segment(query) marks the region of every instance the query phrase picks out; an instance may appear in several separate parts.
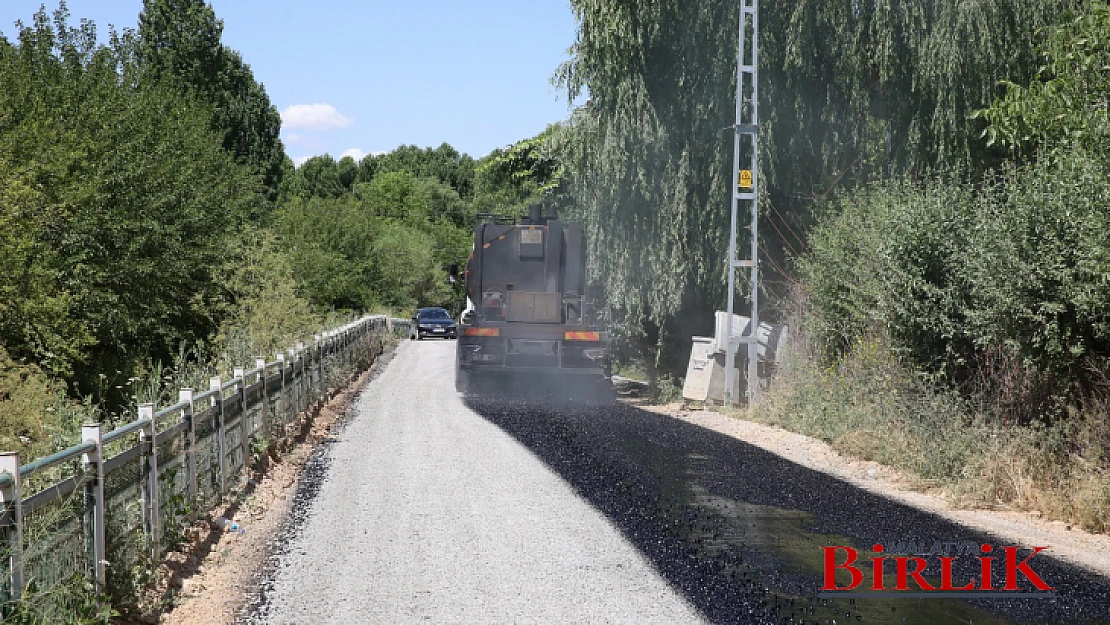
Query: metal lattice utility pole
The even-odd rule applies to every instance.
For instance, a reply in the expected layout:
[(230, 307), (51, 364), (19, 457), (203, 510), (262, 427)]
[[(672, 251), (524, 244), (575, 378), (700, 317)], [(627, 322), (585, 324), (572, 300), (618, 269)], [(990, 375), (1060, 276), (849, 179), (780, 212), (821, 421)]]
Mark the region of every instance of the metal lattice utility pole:
[[(727, 338), (724, 404), (730, 406), (734, 403), (736, 345), (743, 343), (748, 345), (747, 388), (748, 406), (755, 404), (759, 391), (757, 330), (759, 326), (758, 307), (759, 276), (758, 271), (758, 191), (759, 187), (758, 162), (758, 0), (741, 0), (739, 23), (739, 43), (736, 94), (736, 123), (734, 127), (734, 162), (731, 198), (731, 224), (728, 259), (728, 287), (726, 332)], [(734, 308), (736, 269), (749, 268), (751, 284), (751, 317), (748, 332), (734, 340), (732, 332)], [(751, 260), (737, 260), (738, 209), (741, 202), (750, 205)], [(740, 162), (745, 150), (750, 153), (750, 163), (745, 170)]]

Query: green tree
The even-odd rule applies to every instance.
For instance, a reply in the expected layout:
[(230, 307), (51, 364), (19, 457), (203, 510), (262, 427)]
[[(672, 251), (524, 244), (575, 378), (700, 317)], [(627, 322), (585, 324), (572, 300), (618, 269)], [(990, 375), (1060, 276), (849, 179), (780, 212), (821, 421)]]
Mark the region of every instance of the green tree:
[(811, 312), (808, 331), (822, 343), (833, 363), (870, 333), (884, 334), (902, 360), (939, 381), (973, 393), (1011, 393), (1008, 411), (1030, 417), (1058, 416), (1062, 400), (1080, 401), (1096, 396), (1110, 361), (1110, 292), (1110, 219), (1104, 199), (1110, 195), (1106, 156), (1074, 147), (1045, 162), (1003, 169), (994, 184), (977, 185), (951, 177), (939, 177), (923, 183), (907, 180), (869, 185), (839, 198), (810, 240), (814, 252), (800, 266)]
[(334, 158), (328, 155), (310, 157), (292, 174), (293, 179), (283, 188), (291, 195), (303, 198), (317, 197), (322, 198), (337, 198), (345, 193), (345, 188), (341, 180), (339, 167)]
[[(571, 100), (588, 91), (589, 100), (555, 138), (568, 173), (568, 188), (588, 229), (600, 272), (608, 278), (611, 300), (622, 315), (624, 329), (651, 348), (654, 356), (673, 355), (665, 366), (681, 371), (689, 335), (708, 331), (712, 312), (726, 301), (724, 261), (732, 162), (730, 127), (734, 120), (738, 5), (732, 3), (665, 0), (572, 0), (579, 27), (571, 58), (555, 76)], [(809, 222), (812, 203), (832, 192), (901, 172), (922, 176), (933, 168), (955, 166), (979, 171), (996, 163), (997, 155), (977, 138), (985, 124), (969, 115), (996, 98), (1000, 79), (1024, 81), (1037, 69), (1032, 46), (1039, 28), (1056, 22), (1064, 9), (1080, 4), (1078, 0), (972, 2), (896, 0), (851, 4), (814, 0), (762, 3), (760, 75), (763, 216), (783, 232), (796, 231)], [(785, 248), (804, 254), (803, 243), (765, 228), (766, 269), (780, 263)]]
[(975, 113), (990, 124), (985, 132), (989, 144), (999, 144), (1022, 156), (1033, 157), (1038, 150), (1078, 144), (1090, 149), (1110, 150), (1110, 6), (1103, 2), (1092, 2), (1086, 9), (1048, 31), (1037, 50), (1045, 60), (1039, 75), (1026, 86), (1010, 81), (1005, 81), (1006, 93), (989, 107)]
[(346, 192), (350, 192), (358, 177), (359, 169), (358, 165), (351, 156), (345, 156), (337, 164), (337, 173), (339, 184)]
[(474, 159), (467, 155), (462, 154), (445, 142), (437, 148), (426, 148), (422, 149), (412, 145), (401, 146), (391, 152), (374, 157), (374, 175), (392, 172), (406, 172), (418, 178), (433, 178), (454, 188), (461, 198), (467, 199), (472, 195), (475, 164)]
[(237, 244), (230, 248), (221, 269), (220, 281), (230, 292), (215, 343), (233, 356), (233, 362), (250, 362), (252, 358), (260, 354), (273, 354), (285, 348), (321, 326), (323, 320), (313, 310), (310, 302), (298, 294), (292, 255), (282, 244), (275, 231), (247, 229)]
[(0, 210), (0, 221), (20, 224), (0, 237), (0, 261), (10, 265), (13, 279), (0, 293), (5, 314), (0, 319), (0, 340), (13, 356), (39, 363), (46, 371), (78, 382), (77, 391), (95, 389), (97, 373), (124, 370), (141, 359), (167, 357), (181, 341), (196, 342), (206, 338), (217, 326), (217, 304), (225, 294), (211, 274), (224, 254), (225, 234), (259, 212), (261, 183), (220, 147), (220, 139), (209, 130), (209, 112), (169, 88), (120, 80), (130, 54), (126, 42), (117, 38), (118, 49), (97, 46), (93, 24), (69, 28), (64, 7), (50, 20), (43, 11), (19, 35), (18, 44), (0, 44), (0, 186), (6, 200)]
[(372, 181), (377, 171), (377, 164), (375, 155), (366, 155), (358, 162), (358, 173), (356, 179), (356, 183), (368, 183)]
[[(450, 301), (450, 292), (446, 283), (446, 267), (451, 262), (459, 262), (469, 250), (469, 239), (442, 217), (427, 214), (441, 199), (456, 196), (453, 190), (434, 181), (413, 179), (407, 174), (386, 174), (374, 181), (365, 199), (353, 197), (295, 199), (279, 212), (282, 236), (291, 251), (299, 292), (321, 310), (369, 310), (380, 307), (409, 308), (422, 304), (431, 305)], [(444, 190), (450, 195), (436, 196)]]
[(521, 141), (504, 149), (496, 149), (478, 162), (476, 169), (474, 202), (484, 212), (521, 212), (533, 203), (554, 197), (559, 191), (563, 181), (564, 169), (554, 151), (551, 139), (557, 127), (551, 126), (538, 136)]
[(139, 37), (138, 58), (145, 75), (155, 81), (167, 81), (212, 107), (212, 127), (222, 135), (224, 148), (262, 173), (266, 185), (275, 197), (280, 184), (285, 153), (280, 138), (280, 116), (261, 84), (256, 81), (250, 68), (236, 51), (226, 48), (222, 43), (223, 24), (204, 0), (144, 0), (144, 7), (139, 17)]

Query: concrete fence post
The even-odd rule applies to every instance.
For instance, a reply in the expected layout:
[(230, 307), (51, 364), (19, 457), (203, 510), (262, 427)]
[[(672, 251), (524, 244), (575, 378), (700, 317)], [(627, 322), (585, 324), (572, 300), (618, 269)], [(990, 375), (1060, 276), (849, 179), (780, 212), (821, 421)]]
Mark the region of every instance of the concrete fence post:
[(247, 388), (245, 376), (245, 369), (241, 367), (236, 367), (233, 374), (235, 378), (238, 391), (240, 408), (241, 413), (240, 418), (241, 445), (242, 459), (242, 468), (245, 476), (249, 465), (250, 453), (250, 443), (252, 431), (251, 423), (249, 419), (247, 408)]
[(295, 349), (300, 370), (298, 386), (298, 413), (307, 409), (309, 404), (308, 397), (310, 390), (307, 383), (308, 382), (305, 364), (305, 346), (303, 342), (297, 342)]
[(179, 402), (186, 402), (182, 412), (182, 419), (185, 425), (183, 452), (184, 461), (186, 466), (186, 485), (189, 510), (188, 517), (189, 522), (197, 517), (198, 474), (196, 458), (196, 436), (195, 419), (194, 392), (193, 388), (181, 388), (179, 392)]
[[(279, 392), (279, 405), (278, 409), (275, 413), (275, 417), (279, 417), (275, 421), (282, 424), (284, 423), (284, 414), (287, 410), (286, 368), (287, 366), (284, 353), (277, 353), (276, 358), (279, 364), (280, 385)], [(284, 437), (284, 429), (281, 436)]]
[(290, 423), (295, 419), (296, 415), (300, 410), (300, 402), (297, 371), (297, 357), (295, 349), (291, 348), (287, 350), (288, 361), (290, 366), (290, 392), (292, 396), (290, 403), (290, 409), (286, 415), (286, 424)]
[(24, 578), (23, 553), (23, 521), (20, 470), (20, 460), (17, 452), (0, 453), (0, 473), (7, 473), (11, 478), (4, 486), (0, 487), (0, 503), (5, 517), (4, 530), (8, 555), (10, 595), (12, 600), (18, 600), (23, 590)]
[(157, 451), (157, 434), (158, 428), (153, 403), (146, 403), (139, 406), (138, 411), (139, 419), (147, 422), (140, 431), (140, 437), (145, 455), (144, 469), (145, 477), (141, 481), (143, 506), (146, 512), (145, 518), (147, 535), (151, 542), (151, 555), (154, 561), (158, 560), (160, 554), (161, 528), (158, 460)]
[(85, 473), (89, 478), (84, 488), (85, 532), (88, 543), (88, 551), (91, 556), (93, 579), (98, 595), (104, 592), (106, 581), (105, 567), (106, 563), (106, 530), (105, 526), (106, 506), (104, 495), (104, 474), (103, 461), (102, 428), (99, 423), (82, 425), (82, 441), (94, 443), (96, 447), (83, 455), (83, 464)]
[(262, 439), (268, 440), (270, 434), (269, 417), (268, 419), (269, 407), (269, 397), (267, 367), (266, 360), (262, 356), (255, 359), (255, 367), (260, 370), (259, 379), (262, 383), (261, 388), (261, 418), (260, 435)]
[(343, 351), (342, 357), (345, 369), (344, 374), (347, 375), (350, 373), (351, 367), (350, 333), (350, 329), (344, 329), (342, 336), (342, 341), (341, 343)]
[(214, 392), (212, 399), (213, 405), (216, 409), (215, 415), (217, 434), (217, 445), (220, 497), (224, 496), (227, 492), (227, 448), (225, 420), (225, 412), (222, 381), (220, 377), (211, 377), (210, 382), (210, 390)]
[(318, 334), (314, 336), (314, 345), (313, 350), (316, 360), (315, 364), (317, 381), (315, 390), (317, 398), (321, 400), (321, 406), (326, 392), (326, 385), (324, 380), (323, 349), (323, 337)]

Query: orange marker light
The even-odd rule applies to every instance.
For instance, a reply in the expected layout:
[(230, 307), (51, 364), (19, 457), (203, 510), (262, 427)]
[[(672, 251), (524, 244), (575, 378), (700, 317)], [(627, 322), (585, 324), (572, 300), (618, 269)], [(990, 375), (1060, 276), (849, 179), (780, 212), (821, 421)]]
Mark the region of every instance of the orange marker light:
[(597, 332), (567, 331), (564, 336), (565, 340), (600, 341), (600, 334)]
[(466, 328), (464, 331), (464, 335), (469, 336), (499, 336), (500, 332), (499, 328)]

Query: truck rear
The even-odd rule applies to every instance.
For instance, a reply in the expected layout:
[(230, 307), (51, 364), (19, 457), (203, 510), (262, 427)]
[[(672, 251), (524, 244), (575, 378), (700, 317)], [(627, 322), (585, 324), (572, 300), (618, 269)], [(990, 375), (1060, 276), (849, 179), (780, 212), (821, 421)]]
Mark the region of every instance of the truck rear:
[(585, 396), (610, 387), (610, 338), (606, 323), (603, 285), (587, 279), (587, 241), (581, 224), (541, 216), (535, 208), (521, 223), (489, 222), (476, 226), (473, 251), (466, 266), (467, 311), (463, 314), (459, 328), (456, 365), (456, 390), (466, 393), (481, 393), (507, 387), (522, 387), (534, 391), (552, 390)]

